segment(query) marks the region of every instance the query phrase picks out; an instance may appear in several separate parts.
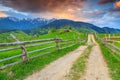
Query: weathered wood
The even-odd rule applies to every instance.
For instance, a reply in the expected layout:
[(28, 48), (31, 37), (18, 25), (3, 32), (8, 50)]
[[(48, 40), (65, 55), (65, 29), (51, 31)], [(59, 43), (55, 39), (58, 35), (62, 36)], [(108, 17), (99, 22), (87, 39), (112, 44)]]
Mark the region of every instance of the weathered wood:
[(27, 54), (27, 52), (25, 46), (21, 46), (22, 52), (22, 61), (24, 62), (28, 61)]
[(56, 41), (56, 49), (59, 50), (60, 50), (60, 44), (61, 40), (57, 38), (56, 37), (55, 43)]
[(4, 66), (0, 67), (0, 70), (2, 70), (8, 67), (13, 66), (22, 62), (23, 61), (19, 61), (17, 62), (13, 62), (15, 63), (8, 64)]
[[(28, 61), (27, 56), (27, 51), (25, 45), (21, 45), (22, 53), (22, 61), (24, 62)], [(21, 42), (12, 34), (10, 34), (11, 37), (18, 42)]]
[[(47, 39), (39, 40), (34, 40), (30, 41), (18, 42), (6, 43), (2, 43), (1, 42), (0, 47), (8, 46), (21, 45), (29, 44), (33, 43), (42, 42), (51, 41), (55, 41), (57, 39), (52, 38), (51, 39)], [(59, 40), (61, 40), (60, 38)]]
[(32, 51), (31, 51), (26, 54), (31, 54), (35, 52), (38, 52), (44, 50), (51, 48), (54, 48), (56, 46), (51, 46), (44, 48)]
[(43, 43), (30, 45), (26, 46), (26, 48), (38, 46), (42, 46), (42, 45), (55, 43), (56, 42), (51, 41), (53, 42), (45, 42)]
[(0, 50), (0, 52), (4, 52), (13, 50), (20, 49), (20, 47), (15, 47), (17, 48), (12, 48), (4, 49)]
[(23, 54), (18, 54), (20, 55), (13, 56), (6, 58), (0, 60), (0, 62), (1, 62), (13, 59), (19, 57), (23, 56), (21, 55)]
[(76, 44), (76, 43), (69, 46), (61, 48), (62, 49), (63, 49), (76, 45)]
[(73, 41), (69, 41), (66, 43), (61, 43), (60, 46), (63, 46), (67, 44), (73, 43)]
[(43, 56), (49, 54), (53, 53), (51, 52), (47, 52), (43, 54), (40, 54), (36, 56), (31, 57), (30, 59), (32, 59)]
[[(16, 64), (20, 64), (19, 63), (28, 61), (27, 55), (29, 54), (33, 54), (32, 53), (44, 50), (51, 48), (57, 47), (58, 50), (60, 50), (60, 42), (67, 42), (68, 40), (64, 40), (57, 38), (53, 38), (55, 39), (51, 38), (51, 39), (39, 40), (27, 41), (21, 42), (13, 35), (11, 35), (13, 38), (14, 39), (18, 42), (8, 43), (4, 43), (0, 44), (0, 46), (9, 46), (20, 45), (22, 50), (22, 54), (16, 55), (17, 56), (12, 56), (7, 58), (1, 59), (0, 62), (1, 62), (13, 59), (18, 57), (22, 57), (22, 60), (18, 62), (13, 62), (15, 63), (8, 64), (4, 66), (0, 67), (0, 69), (4, 69), (4, 68), (12, 66)], [(56, 42), (56, 46), (51, 46), (44, 48), (32, 51), (28, 52), (26, 50), (27, 47), (41, 46), (42, 45), (54, 43), (53, 41), (55, 41)], [(0, 52), (8, 51), (13, 50), (20, 49), (20, 47), (14, 47), (16, 48), (12, 48), (4, 49), (0, 50)], [(51, 54), (53, 52), (47, 52), (47, 53), (36, 55), (38, 56), (34, 56), (29, 59), (32, 59), (38, 57), (43, 56), (47, 54)], [(31, 45), (25, 46), (25, 44), (37, 43), (38, 42), (45, 42), (45, 43)], [(72, 44), (74, 40), (69, 40), (70, 41), (66, 44), (71, 43)], [(76, 44), (71, 45), (63, 48), (65, 48), (70, 47), (74, 45)], [(52, 41), (53, 42), (47, 42), (48, 41)]]
[[(102, 44), (103, 44), (113, 52), (119, 55), (120, 55), (120, 53), (117, 52), (120, 52), (120, 48), (119, 48), (113, 44), (108, 43), (103, 40), (104, 39), (98, 38), (99, 42), (100, 40)], [(116, 51), (115, 52), (111, 49), (115, 49)], [(98, 37), (98, 36), (97, 35), (97, 37)]]
[[(42, 45), (54, 43), (53, 41), (51, 42), (47, 42), (40, 44), (42, 43), (38, 44), (37, 44), (25, 46), (26, 48), (38, 46), (42, 46)], [(13, 50), (20, 49), (22, 47), (15, 47), (17, 48), (12, 48), (4, 49), (0, 50), (0, 52), (10, 51)]]

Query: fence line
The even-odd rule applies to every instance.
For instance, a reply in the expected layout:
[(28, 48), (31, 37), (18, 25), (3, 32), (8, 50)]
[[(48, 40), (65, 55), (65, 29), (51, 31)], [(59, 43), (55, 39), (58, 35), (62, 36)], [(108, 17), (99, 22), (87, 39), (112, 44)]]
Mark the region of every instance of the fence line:
[(115, 53), (120, 56), (120, 52), (119, 54), (120, 51), (120, 48), (119, 48), (113, 44), (107, 43), (105, 39), (99, 38), (97, 34), (95, 34), (96, 39), (98, 40), (108, 48), (114, 53)]
[[(80, 42), (80, 40), (79, 42), (80, 38), (74, 38), (74, 40), (65, 40), (58, 38), (53, 38), (47, 39), (37, 40), (27, 41), (21, 42), (18, 40), (12, 35), (12, 36), (17, 42), (8, 43), (4, 43), (0, 44), (0, 47), (13, 46), (20, 45), (17, 47), (13, 48), (1, 49), (0, 52), (4, 52), (9, 51), (20, 49), (22, 50), (22, 53), (17, 55), (6, 58), (0, 59), (0, 63), (3, 62), (10, 60), (15, 58), (22, 57), (22, 59), (18, 61), (11, 63), (3, 65), (5, 66), (0, 66), (0, 70), (4, 69), (11, 66), (18, 64), (22, 62), (26, 62), (30, 60), (28, 59), (31, 59), (46, 55), (46, 54), (50, 54), (53, 52), (48, 52), (41, 54), (35, 55), (37, 56), (28, 57), (29, 54), (33, 54), (33, 53), (45, 50), (52, 48), (56, 48), (56, 50), (59, 50), (67, 48), (72, 46), (75, 45)], [(55, 44), (55, 46), (51, 46), (35, 50), (28, 52), (26, 49), (26, 48), (45, 45), (47, 44)], [(63, 47), (64, 45), (68, 45), (66, 44), (70, 44), (70, 46)], [(34, 43), (38, 43), (40, 44), (32, 44)], [(27, 45), (30, 44), (32, 45)], [(41, 43), (39, 43), (40, 41)]]

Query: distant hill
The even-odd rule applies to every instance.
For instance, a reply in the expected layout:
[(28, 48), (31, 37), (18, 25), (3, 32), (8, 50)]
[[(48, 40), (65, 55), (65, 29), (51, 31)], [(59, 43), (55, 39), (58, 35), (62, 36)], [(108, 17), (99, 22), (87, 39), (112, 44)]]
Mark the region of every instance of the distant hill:
[(119, 29), (109, 28), (107, 27), (101, 28), (92, 24), (84, 22), (75, 21), (64, 19), (53, 19), (47, 20), (49, 19), (39, 18), (31, 19), (27, 18), (23, 19), (19, 19), (14, 17), (7, 17), (5, 18), (0, 18), (0, 33), (5, 32), (17, 30), (21, 30), (27, 33), (35, 34), (38, 33), (42, 34), (47, 33), (50, 29), (54, 27), (54, 28), (59, 29), (69, 25), (76, 29), (77, 30), (79, 30), (81, 32), (91, 32), (104, 33), (108, 32), (109, 33), (120, 33), (120, 30)]
[(24, 31), (31, 30), (31, 29), (39, 26), (43, 26), (50, 23), (51, 22), (55, 20), (53, 19), (49, 20), (42, 18), (28, 19), (30, 18), (20, 19), (13, 17), (7, 17), (5, 18), (0, 18), (0, 33), (3, 32), (15, 30), (26, 30)]
[(108, 32), (109, 33), (120, 33), (120, 29), (109, 28), (107, 27), (101, 28), (89, 23), (83, 22), (75, 21), (64, 19), (59, 19), (61, 20), (56, 20), (44, 26), (40, 27), (38, 27), (31, 30), (34, 32), (39, 32), (40, 30), (44, 30), (44, 29), (48, 30), (54, 27), (54, 28), (59, 29), (69, 25), (78, 30), (82, 32), (91, 32), (104, 33)]

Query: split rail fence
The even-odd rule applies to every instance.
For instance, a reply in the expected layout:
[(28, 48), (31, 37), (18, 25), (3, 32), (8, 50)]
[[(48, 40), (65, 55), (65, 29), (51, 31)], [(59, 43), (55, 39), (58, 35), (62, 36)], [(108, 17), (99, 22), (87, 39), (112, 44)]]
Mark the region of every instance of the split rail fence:
[[(0, 52), (4, 52), (14, 50), (21, 49), (22, 53), (14, 56), (9, 57), (2, 59), (0, 59), (0, 63), (11, 60), (15, 58), (21, 57), (21, 60), (14, 62), (10, 63), (0, 66), (0, 70), (2, 70), (8, 67), (18, 64), (23, 62), (27, 62), (31, 59), (43, 56), (49, 54), (53, 53), (51, 52), (44, 52), (46, 53), (35, 55), (37, 56), (28, 57), (29, 54), (33, 54), (33, 53), (45, 50), (52, 48), (57, 48), (54, 50), (60, 50), (65, 48), (70, 47), (79, 43), (81, 43), (86, 40), (81, 41), (80, 38), (76, 38), (73, 40), (65, 40), (58, 38), (54, 38), (41, 40), (37, 40), (27, 41), (21, 42), (18, 40), (13, 36), (14, 39), (16, 39), (16, 42), (8, 43), (4, 43), (0, 44), (0, 47), (15, 46), (17, 45), (18, 47), (3, 49), (0, 50)], [(42, 48), (28, 52), (27, 49), (27, 48), (31, 47), (42, 46), (47, 44), (55, 44), (55, 45), (43, 48)], [(69, 44), (71, 45), (63, 47), (65, 45), (66, 45)], [(39, 43), (37, 44), (33, 44), (34, 43)], [(28, 45), (28, 44), (32, 44), (32, 45)]]
[(120, 48), (114, 45), (114, 42), (110, 43), (107, 42), (105, 37), (105, 39), (103, 39), (97, 36), (99, 35), (95, 34), (96, 39), (98, 40), (103, 44), (114, 53), (115, 53), (120, 56)]

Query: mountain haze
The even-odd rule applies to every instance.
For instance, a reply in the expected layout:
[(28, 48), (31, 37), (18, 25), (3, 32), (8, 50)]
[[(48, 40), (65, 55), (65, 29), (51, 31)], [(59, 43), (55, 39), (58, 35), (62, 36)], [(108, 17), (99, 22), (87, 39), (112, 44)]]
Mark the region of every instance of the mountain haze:
[(24, 31), (28, 33), (32, 33), (31, 32), (35, 34), (37, 33), (44, 34), (42, 33), (47, 33), (51, 28), (55, 28), (58, 29), (63, 28), (67, 26), (71, 26), (75, 29), (80, 31), (81, 32), (85, 32), (92, 33), (90, 32), (105, 33), (120, 33), (120, 30), (118, 29), (117, 29), (106, 27), (101, 28), (92, 24), (84, 22), (76, 21), (74, 21), (66, 19), (51, 19), (47, 20), (49, 19), (40, 18), (30, 19), (31, 18), (20, 19), (13, 17), (7, 17), (5, 18), (0, 18), (0, 33), (10, 31), (16, 30), (20, 30)]
[(66, 26), (71, 26), (77, 30), (81, 31), (82, 32), (91, 32), (104, 33), (120, 33), (120, 30), (118, 29), (117, 29), (106, 27), (101, 28), (92, 24), (84, 22), (75, 21), (64, 19), (58, 19), (60, 20), (56, 20), (44, 26), (33, 29), (35, 30), (39, 31), (38, 30), (43, 28), (44, 30), (44, 28), (47, 29), (53, 28), (53, 27), (57, 29), (64, 28)]

